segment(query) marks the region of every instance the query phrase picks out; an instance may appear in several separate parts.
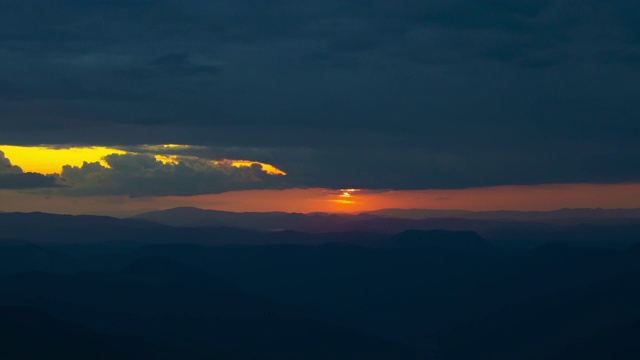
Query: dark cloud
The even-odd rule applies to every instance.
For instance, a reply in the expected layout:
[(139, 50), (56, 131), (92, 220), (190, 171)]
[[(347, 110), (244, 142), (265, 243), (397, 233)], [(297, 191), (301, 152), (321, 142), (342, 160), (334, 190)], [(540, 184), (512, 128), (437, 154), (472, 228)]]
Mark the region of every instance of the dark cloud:
[(190, 55), (187, 53), (173, 53), (167, 54), (152, 60), (149, 65), (158, 68), (165, 73), (188, 74), (216, 74), (219, 70), (217, 66), (195, 63), (190, 59)]
[(235, 167), (228, 163), (214, 163), (205, 159), (189, 158), (181, 158), (178, 163), (173, 164), (160, 162), (150, 155), (142, 154), (132, 154), (120, 155), (115, 154), (106, 156), (105, 160), (109, 167), (105, 167), (99, 163), (84, 163), (82, 167), (64, 166), (61, 176), (70, 184), (68, 188), (61, 190), (64, 194), (75, 195), (126, 195), (135, 197), (146, 196), (179, 195), (191, 195), (217, 193), (234, 190), (277, 188), (283, 188), (285, 179), (279, 175), (270, 175), (265, 172), (260, 164), (244, 167)]
[(63, 1), (10, 0), (0, 3), (0, 143), (137, 145), (181, 142), (205, 147), (183, 151), (211, 159), (242, 158), (269, 163), (288, 172), (289, 185), (314, 186), (397, 188), (461, 187), (513, 183), (640, 181), (640, 169), (638, 165), (640, 73), (640, 6), (637, 1), (464, 0), (350, 1), (219, 0), (213, 1)]
[(188, 53), (171, 53), (159, 57), (149, 62), (146, 67), (127, 69), (122, 72), (122, 76), (144, 79), (151, 79), (166, 76), (177, 76), (216, 75), (220, 70), (219, 65), (194, 62)]
[(60, 186), (56, 177), (52, 176), (48, 176), (36, 173), (24, 173), (20, 167), (12, 164), (10, 160), (6, 158), (4, 152), (0, 151), (0, 189), (31, 189), (56, 187)]
[(0, 174), (0, 189), (24, 190), (27, 189), (52, 188), (60, 187), (55, 176), (48, 176), (37, 173), (10, 173), (8, 174)]
[(6, 158), (4, 152), (0, 151), (0, 175), (9, 174), (19, 174), (23, 172), (21, 168), (19, 166), (13, 165), (10, 160), (11, 159)]

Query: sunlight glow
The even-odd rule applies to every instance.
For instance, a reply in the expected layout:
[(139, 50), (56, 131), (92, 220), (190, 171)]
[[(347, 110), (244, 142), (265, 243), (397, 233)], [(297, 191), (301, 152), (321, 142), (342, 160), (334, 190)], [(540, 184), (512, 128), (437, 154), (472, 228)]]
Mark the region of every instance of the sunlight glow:
[[(63, 166), (68, 165), (80, 167), (85, 162), (98, 162), (103, 166), (109, 168), (108, 164), (103, 160), (105, 156), (113, 154), (138, 154), (136, 152), (106, 147), (67, 147), (51, 145), (27, 146), (0, 145), (0, 151), (4, 152), (6, 157), (11, 160), (12, 164), (19, 166), (26, 172), (34, 172), (44, 174), (61, 174)], [(180, 159), (192, 158), (197, 159), (193, 156), (183, 156), (170, 153), (166, 150), (182, 150), (194, 148), (200, 148), (195, 146), (170, 144), (166, 145), (148, 145), (140, 146), (138, 151), (154, 156), (155, 160), (165, 164), (176, 165), (180, 163)], [(255, 164), (260, 165), (267, 174), (274, 175), (287, 176), (285, 172), (270, 164), (247, 160), (230, 160), (213, 161), (214, 164), (228, 164), (235, 167), (249, 167)], [(155, 150), (162, 154), (154, 154)]]
[(355, 189), (352, 188), (348, 189), (340, 189), (341, 193), (339, 196), (348, 198), (353, 196), (353, 193), (360, 191), (359, 189)]
[[(359, 202), (355, 201), (354, 194), (355, 193), (360, 191), (360, 189), (357, 189), (350, 188), (346, 189), (339, 189), (340, 193), (338, 195), (339, 199), (330, 199), (329, 201), (336, 204), (345, 205), (349, 205), (351, 206), (357, 204), (362, 204)], [(331, 195), (334, 196), (336, 195)]]
[(230, 162), (231, 166), (238, 167), (236, 168), (245, 167), (250, 167), (254, 164), (261, 165), (263, 171), (270, 175), (277, 175), (286, 176), (287, 173), (279, 169), (274, 166), (269, 164), (246, 160), (225, 160), (223, 161), (213, 161), (217, 164), (226, 162)]
[(335, 200), (329, 200), (332, 202), (340, 204), (348, 205), (352, 205), (356, 203), (355, 201), (347, 200), (337, 200), (333, 199)]
[(103, 159), (106, 155), (115, 154), (125, 154), (126, 152), (118, 149), (103, 147), (66, 147), (68, 148), (49, 146), (34, 146), (32, 147), (22, 146), (0, 145), (0, 150), (4, 152), (6, 157), (10, 159), (14, 165), (18, 165), (26, 172), (35, 172), (45, 174), (57, 174), (61, 173), (63, 165), (82, 166), (84, 162), (100, 162), (103, 166), (109, 167)]
[(155, 157), (156, 161), (163, 162), (161, 163), (166, 164), (177, 165), (179, 162), (178, 156), (172, 155), (155, 155)]

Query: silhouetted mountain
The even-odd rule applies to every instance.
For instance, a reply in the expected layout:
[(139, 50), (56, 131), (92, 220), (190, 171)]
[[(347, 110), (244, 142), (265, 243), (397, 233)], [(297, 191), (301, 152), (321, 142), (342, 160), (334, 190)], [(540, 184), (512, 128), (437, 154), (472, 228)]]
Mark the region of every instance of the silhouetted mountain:
[(640, 358), (640, 342), (637, 341), (640, 336), (640, 320), (636, 320), (630, 321), (596, 330), (593, 334), (579, 339), (559, 344), (550, 359), (557, 360), (571, 359), (592, 360), (608, 359), (625, 360), (635, 360)]
[(41, 271), (50, 271), (63, 272), (77, 269), (80, 265), (77, 259), (66, 254), (55, 251), (51, 249), (33, 245), (8, 245), (0, 241), (0, 275), (7, 274), (38, 270)]
[[(388, 236), (412, 229), (423, 230), (474, 231), (494, 245), (517, 250), (525, 250), (544, 243), (557, 242), (622, 248), (640, 242), (640, 223), (624, 221), (616, 224), (559, 225), (527, 222), (523, 223), (482, 220), (456, 219), (426, 219), (422, 220), (375, 218), (364, 216), (352, 217), (294, 214), (296, 218), (307, 218), (302, 226), (294, 222), (289, 227), (320, 227), (322, 231), (313, 233), (289, 230), (283, 231), (264, 231), (218, 227), (179, 227), (164, 225), (148, 221), (92, 216), (72, 216), (37, 213), (0, 213), (0, 220), (6, 244), (33, 243), (61, 246), (92, 243), (93, 246), (76, 247), (78, 251), (107, 253), (128, 251), (149, 243), (194, 243), (210, 245), (244, 245), (297, 244), (312, 245), (332, 243), (357, 244), (361, 246), (385, 246)], [(245, 222), (244, 214), (226, 213), (226, 216), (235, 217), (237, 222)], [(252, 223), (246, 222), (246, 228)], [(100, 245), (107, 243), (108, 247)]]
[(406, 248), (446, 249), (473, 252), (481, 252), (486, 251), (491, 248), (490, 244), (475, 232), (456, 232), (441, 230), (422, 231), (420, 230), (408, 230), (393, 236), (393, 244), (396, 246)]
[[(431, 344), (430, 336), (461, 322), (482, 317), (523, 301), (535, 301), (538, 297), (591, 286), (639, 267), (640, 254), (633, 251), (577, 247), (562, 245), (550, 245), (524, 253), (512, 255), (493, 252), (454, 251), (444, 248), (413, 248), (391, 247), (373, 249), (345, 246), (304, 247), (286, 246), (251, 248), (210, 248), (160, 245), (141, 249), (142, 255), (164, 255), (219, 274), (244, 288), (297, 308), (308, 316), (373, 332), (380, 336), (423, 344)], [(392, 325), (402, 323), (400, 328)]]
[[(518, 301), (512, 301), (498, 312), (494, 312), (481, 320), (462, 327), (449, 335), (443, 346), (443, 357), (450, 359), (468, 359), (470, 356), (477, 359), (524, 359), (579, 358), (583, 357), (566, 357), (584, 353), (584, 349), (580, 349), (587, 341), (599, 339), (600, 344), (594, 346), (594, 350), (601, 346), (607, 347), (608, 359), (635, 358), (640, 354), (636, 338), (628, 335), (615, 339), (602, 336), (604, 332), (610, 329), (637, 331), (637, 328), (627, 326), (640, 322), (640, 310), (637, 305), (640, 300), (640, 272), (635, 271), (627, 273), (622, 273), (604, 281), (592, 283), (587, 287), (575, 288), (556, 293), (542, 294), (534, 299), (523, 298)], [(619, 348), (609, 347), (614, 345)]]
[[(185, 242), (212, 245), (267, 244), (289, 243), (310, 244), (324, 243), (353, 238), (362, 238), (363, 234), (318, 234), (284, 231), (267, 232), (226, 227), (174, 227), (143, 220), (121, 219), (96, 216), (76, 216), (35, 213), (0, 213), (0, 227), (7, 242), (12, 244), (31, 243), (54, 245), (94, 244), (94, 248), (102, 243), (108, 243), (112, 251), (116, 246), (124, 250), (151, 243), (176, 243)], [(82, 247), (82, 251), (91, 250), (91, 247)], [(100, 251), (106, 250), (103, 246)]]
[(359, 357), (389, 359), (401, 357), (415, 358), (417, 352), (411, 348), (326, 323), (302, 319), (287, 313), (285, 308), (243, 292), (228, 283), (199, 270), (157, 257), (139, 259), (122, 270), (106, 273), (82, 273), (65, 275), (37, 272), (18, 274), (0, 279), (1, 301), (8, 305), (28, 305), (105, 332), (141, 336), (153, 342), (167, 342), (172, 350), (187, 345), (199, 354), (211, 352), (218, 355), (223, 349), (226, 353), (241, 354), (241, 358), (253, 357), (266, 358), (348, 358)]
[(547, 211), (515, 211), (511, 210), (489, 211), (443, 210), (425, 209), (383, 209), (375, 211), (366, 212), (377, 217), (398, 218), (413, 219), (418, 220), (432, 218), (455, 218), (485, 220), (524, 221), (546, 222), (546, 221), (567, 223), (576, 221), (587, 222), (595, 220), (620, 219), (635, 219), (640, 220), (640, 209), (603, 209), (599, 208), (593, 209), (589, 208), (577, 209), (572, 209), (564, 208), (559, 210)]
[(201, 317), (215, 317), (234, 316), (238, 314), (249, 316), (270, 312), (269, 305), (242, 292), (229, 284), (202, 271), (160, 258), (139, 259), (120, 271), (104, 273), (100, 272), (86, 272), (74, 274), (58, 274), (39, 272), (27, 272), (0, 279), (1, 288), (3, 292), (28, 298), (45, 300), (55, 303), (81, 304), (86, 307), (103, 310), (107, 312), (136, 314), (140, 316), (162, 313), (168, 315), (189, 315)]
[(275, 212), (248, 212), (240, 213), (182, 207), (167, 210), (150, 212), (138, 215), (134, 218), (152, 221), (166, 225), (200, 227), (223, 226), (266, 231), (277, 230), (322, 231), (331, 231), (336, 225), (363, 218), (370, 218), (370, 216), (342, 215), (319, 213), (310, 214)]
[[(1, 213), (0, 218), (0, 227), (4, 239), (11, 241), (19, 240), (31, 242), (58, 244), (80, 242), (85, 243), (90, 242), (111, 241), (115, 242), (121, 240), (131, 241), (135, 239), (136, 235), (146, 233), (150, 231), (158, 231), (164, 227), (158, 224), (138, 220), (120, 219), (102, 216), (77, 216), (40, 213)], [(142, 236), (138, 241), (146, 241)]]
[[(621, 248), (640, 242), (640, 218), (614, 218), (615, 215), (634, 217), (637, 209), (606, 210), (602, 209), (564, 209), (552, 212), (487, 212), (473, 213), (466, 219), (463, 215), (467, 212), (453, 211), (445, 211), (443, 215), (452, 216), (447, 218), (410, 219), (404, 218), (385, 218), (368, 214), (352, 215), (266, 213), (237, 213), (185, 208), (168, 210), (139, 215), (138, 218), (168, 224), (178, 224), (191, 227), (205, 227), (208, 222), (213, 224), (259, 230), (286, 229), (305, 232), (320, 233), (348, 233), (353, 232), (387, 234), (395, 234), (412, 229), (426, 230), (472, 231), (478, 233), (487, 240), (508, 248), (525, 250), (547, 242), (560, 242), (615, 247)], [(281, 238), (267, 243), (305, 243), (285, 241)], [(306, 243), (332, 242), (319, 239), (317, 235), (315, 240)], [(300, 239), (306, 235), (297, 235)], [(282, 236), (278, 234), (271, 238)], [(432, 215), (437, 214), (429, 210)]]
[(639, 256), (631, 251), (576, 247), (560, 245), (549, 245), (508, 259), (477, 275), (476, 281), (466, 289), (473, 296), (472, 307), (483, 310), (470, 317), (445, 336), (440, 343), (443, 359), (466, 359), (471, 357), (479, 359), (543, 359), (554, 358), (564, 348), (594, 334), (596, 330), (605, 327), (622, 325), (640, 318), (636, 305), (639, 297), (640, 273)]
[(145, 213), (133, 217), (173, 226), (224, 226), (265, 230), (284, 229), (306, 231), (342, 231), (347, 224), (355, 222), (382, 218), (414, 220), (437, 219), (452, 219), (483, 220), (509, 222), (534, 222), (573, 225), (584, 223), (609, 223), (618, 221), (623, 218), (625, 222), (640, 221), (640, 209), (562, 209), (551, 211), (476, 211), (454, 210), (410, 209), (385, 209), (358, 214), (338, 214), (316, 213), (309, 214), (276, 212), (251, 212), (239, 213), (183, 207)]
[(0, 307), (0, 358), (8, 360), (29, 359), (157, 359), (161, 356), (140, 338), (115, 336), (97, 332), (80, 325), (57, 319), (34, 309), (23, 307)]
[[(435, 329), (454, 320), (449, 311), (442, 311), (442, 305), (450, 302), (441, 289), (450, 287), (449, 281), (454, 283), (466, 277), (476, 269), (502, 255), (489, 251), (476, 254), (472, 252), (446, 248), (417, 248), (392, 246), (376, 248), (367, 248), (343, 245), (309, 246), (279, 246), (240, 248), (209, 248), (181, 245), (157, 245), (141, 249), (140, 256), (164, 256), (216, 273), (254, 293), (259, 293), (279, 303), (286, 304), (300, 311), (304, 316), (352, 327), (396, 340), (420, 342), (426, 341), (421, 329)], [(392, 326), (400, 320), (402, 327)]]
[[(463, 219), (399, 219), (368, 217), (342, 217), (336, 228), (378, 230), (337, 232), (261, 231), (223, 227), (183, 227), (163, 225), (141, 220), (35, 214), (0, 214), (12, 237), (0, 249), (0, 305), (28, 307), (81, 326), (114, 346), (120, 343), (109, 337), (142, 339), (132, 349), (151, 350), (169, 358), (357, 358), (520, 359), (571, 358), (583, 353), (581, 342), (593, 342), (593, 354), (602, 354), (613, 345), (625, 350), (617, 354), (635, 354), (632, 337), (624, 334), (636, 331), (640, 316), (636, 305), (640, 298), (640, 257), (639, 230), (634, 222), (572, 225)], [(609, 330), (622, 335), (614, 338), (606, 335)], [(578, 246), (574, 244), (595, 244), (599, 247)], [(617, 248), (625, 244), (638, 244), (627, 248)]]

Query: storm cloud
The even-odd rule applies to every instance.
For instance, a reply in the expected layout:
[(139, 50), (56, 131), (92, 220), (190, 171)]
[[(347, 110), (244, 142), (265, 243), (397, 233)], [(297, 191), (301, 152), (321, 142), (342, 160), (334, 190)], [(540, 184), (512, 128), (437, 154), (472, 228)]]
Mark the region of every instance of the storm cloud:
[(18, 166), (12, 164), (10, 160), (11, 159), (6, 158), (4, 152), (0, 151), (0, 175), (11, 174), (18, 174), (23, 172), (21, 168)]
[(193, 158), (182, 158), (173, 163), (164, 163), (147, 154), (113, 154), (105, 157), (106, 166), (99, 163), (85, 163), (81, 166), (64, 166), (61, 175), (70, 186), (60, 190), (63, 194), (74, 195), (125, 195), (134, 197), (149, 196), (209, 194), (235, 190), (260, 189), (275, 189), (284, 187), (284, 176), (267, 174), (259, 163), (249, 166), (235, 167), (229, 162), (214, 163), (208, 160)]
[(0, 189), (31, 189), (42, 188), (59, 187), (58, 181), (55, 177), (32, 172), (24, 173), (20, 167), (12, 164), (10, 159), (6, 158), (4, 152), (0, 151)]
[[(640, 4), (636, 1), (550, 1), (488, 0), (404, 1), (378, 0), (365, 2), (323, 1), (114, 1), (110, 2), (13, 0), (0, 3), (0, 143), (135, 146), (142, 144), (186, 144), (202, 146), (184, 152), (206, 153), (209, 158), (244, 158), (271, 164), (288, 172), (286, 186), (415, 189), (571, 182), (628, 182), (640, 180), (640, 101)], [(143, 171), (149, 177), (126, 175), (116, 165), (111, 169), (96, 167), (69, 168), (63, 175), (88, 192), (90, 182), (130, 184), (135, 195), (172, 193), (158, 178), (167, 176), (184, 193), (285, 185), (248, 181), (262, 172), (236, 167), (238, 184), (221, 179), (218, 168), (201, 171), (155, 164)], [(200, 179), (188, 187), (181, 181), (190, 175)], [(123, 187), (113, 186), (110, 193), (126, 192)]]

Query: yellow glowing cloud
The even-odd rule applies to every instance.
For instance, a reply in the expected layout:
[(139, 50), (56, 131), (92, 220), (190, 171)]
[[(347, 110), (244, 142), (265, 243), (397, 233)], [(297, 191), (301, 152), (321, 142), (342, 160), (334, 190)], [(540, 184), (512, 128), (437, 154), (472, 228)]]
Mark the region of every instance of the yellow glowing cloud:
[(262, 166), (262, 170), (268, 174), (273, 175), (279, 175), (286, 176), (287, 174), (283, 171), (270, 164), (262, 163), (254, 161), (244, 160), (226, 160), (222, 161), (214, 161), (215, 164), (224, 163), (226, 162), (231, 164), (233, 166), (238, 168), (243, 167), (249, 167), (254, 164), (258, 164)]
[[(110, 167), (104, 160), (105, 156), (113, 154), (135, 154), (135, 153), (113, 148), (103, 147), (77, 147), (59, 148), (51, 146), (22, 146), (0, 145), (0, 151), (4, 152), (6, 157), (10, 159), (14, 165), (18, 165), (26, 172), (35, 172), (45, 174), (60, 174), (64, 165), (82, 166), (84, 162), (98, 162), (106, 167)], [(285, 172), (269, 164), (246, 160), (225, 160), (221, 161), (213, 161), (214, 164), (228, 164), (235, 167), (249, 167), (253, 164), (259, 164), (266, 173), (272, 175), (287, 175)], [(181, 159), (189, 158), (198, 159), (193, 157), (170, 154), (154, 155), (156, 160), (165, 164), (177, 165)], [(146, 145), (142, 147), (145, 151), (176, 149), (189, 149), (190, 145)]]
[(178, 156), (172, 155), (155, 155), (156, 162), (157, 161), (161, 162), (164, 164), (170, 164), (175, 165), (179, 163), (179, 159)]
[(23, 146), (0, 145), (0, 151), (4, 152), (6, 157), (10, 159), (12, 163), (19, 166), (26, 172), (35, 172), (45, 174), (61, 173), (63, 165), (82, 166), (83, 162), (100, 162), (103, 166), (107, 166), (103, 159), (106, 155), (115, 154), (125, 154), (126, 152), (121, 150), (104, 147), (79, 147), (59, 148), (44, 146), (27, 147)]

